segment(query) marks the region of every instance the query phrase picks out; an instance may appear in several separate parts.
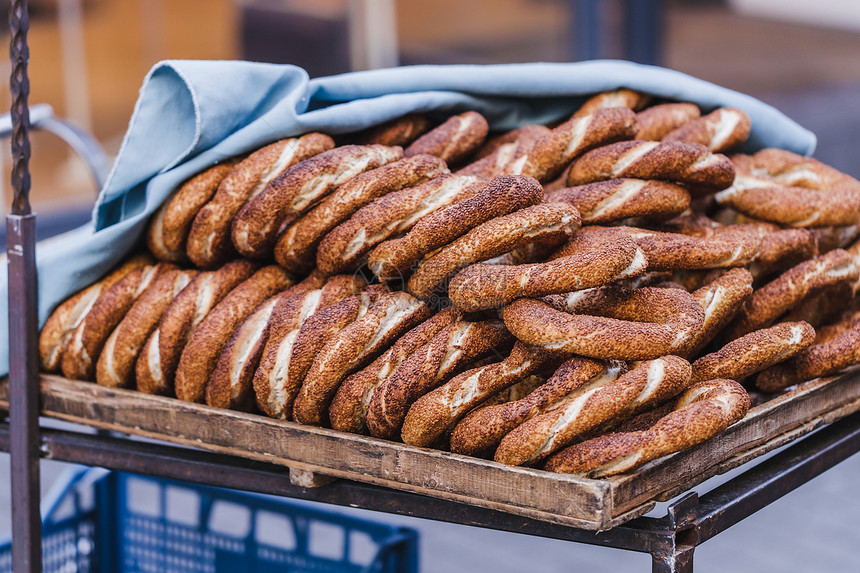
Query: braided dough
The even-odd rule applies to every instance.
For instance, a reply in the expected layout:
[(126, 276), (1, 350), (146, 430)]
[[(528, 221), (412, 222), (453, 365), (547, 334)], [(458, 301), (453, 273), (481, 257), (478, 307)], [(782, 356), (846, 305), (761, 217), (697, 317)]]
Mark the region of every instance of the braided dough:
[(377, 144), (389, 146), (406, 146), (430, 129), (430, 122), (423, 113), (412, 113), (368, 129), (357, 136), (357, 142), (364, 145)]
[(749, 118), (745, 112), (735, 108), (720, 108), (711, 113), (696, 119), (692, 120), (667, 134), (662, 141), (685, 141), (703, 145), (714, 152), (722, 152), (731, 149), (744, 142), (749, 136), (751, 124)]
[(790, 358), (813, 343), (815, 332), (812, 326), (805, 322), (784, 322), (769, 328), (754, 331), (729, 343), (716, 352), (701, 357), (692, 364), (692, 378), (694, 382), (719, 378), (733, 379), (739, 382), (751, 375)]
[(493, 258), (534, 241), (553, 241), (560, 242), (571, 237), (580, 226), (579, 213), (574, 207), (562, 204), (540, 204), (523, 209), (511, 214), (496, 218), (479, 225), (461, 237), (422, 261), (408, 282), (407, 291), (420, 298), (430, 297), (439, 285), (470, 264)]
[(163, 273), (155, 281), (135, 302), (108, 338), (99, 356), (96, 369), (96, 380), (99, 385), (127, 388), (134, 384), (134, 366), (142, 346), (155, 328), (169, 304), (187, 286), (197, 271), (182, 271), (177, 269)]
[(306, 272), (314, 266), (318, 244), (328, 232), (352, 216), (354, 212), (376, 199), (390, 192), (417, 185), (449, 172), (443, 160), (427, 155), (416, 155), (360, 174), (340, 186), (310, 211), (288, 226), (275, 245), (275, 259), (280, 265), (293, 272)]
[(363, 363), (389, 345), (405, 331), (428, 318), (431, 313), (427, 305), (406, 293), (397, 291), (381, 296), (368, 310), (366, 314), (339, 332), (319, 351), (307, 373), (294, 403), (293, 419), (302, 424), (319, 425), (327, 421), (325, 416), (332, 398), (343, 379)]
[(736, 268), (721, 273), (711, 281), (691, 293), (693, 298), (703, 308), (704, 318), (701, 328), (694, 336), (686, 356), (696, 356), (700, 350), (713, 340), (717, 335), (737, 314), (741, 310), (743, 302), (753, 293), (753, 277), (746, 269)]
[(235, 167), (234, 161), (216, 165), (190, 178), (171, 194), (159, 210), (153, 216), (148, 228), (146, 238), (148, 249), (161, 261), (180, 263), (189, 260), (186, 251), (186, 242), (192, 224), (199, 211), (211, 200), (221, 182)]
[(732, 158), (737, 174), (733, 185), (715, 196), (717, 202), (751, 217), (793, 227), (817, 227), (831, 225), (853, 225), (860, 215), (860, 182), (853, 178), (816, 160), (778, 149), (765, 149), (752, 156), (738, 155)]
[(545, 350), (517, 342), (508, 356), (504, 360), (469, 370), (456, 376), (441, 386), (420, 397), (410, 408), (404, 420), (400, 436), (405, 443), (420, 446), (430, 446), (472, 409), (496, 394), (554, 362), (555, 358)]
[(504, 436), (521, 424), (534, 417), (545, 412), (579, 387), (598, 376), (602, 376), (612, 380), (616, 379), (628, 370), (623, 362), (615, 361), (611, 364), (604, 361), (575, 356), (561, 364), (548, 380), (521, 399), (476, 408), (467, 414), (453, 429), (450, 441), (451, 451), (458, 453), (484, 457), (491, 456)]
[(665, 220), (679, 215), (690, 206), (690, 193), (685, 189), (669, 182), (634, 179), (611, 179), (581, 186), (561, 189), (548, 195), (549, 201), (566, 203), (575, 206), (580, 212), (583, 223), (596, 224), (605, 224), (633, 217), (642, 217), (652, 220)]
[(291, 419), (295, 399), (317, 353), (341, 330), (364, 315), (375, 300), (386, 291), (378, 287), (371, 287), (360, 293), (343, 297), (349, 291), (340, 286), (317, 293), (310, 293), (305, 297), (288, 301), (282, 309), (277, 309), (271, 333), (253, 381), (258, 407), (269, 416), (284, 419)]
[(136, 388), (140, 391), (151, 394), (174, 395), (174, 377), (181, 353), (193, 331), (215, 305), (239, 284), (250, 277), (259, 268), (257, 264), (246, 260), (238, 260), (227, 264), (217, 270), (198, 273), (191, 281), (171, 302), (163, 314), (159, 323), (145, 343), (139, 354), (135, 369)]
[(501, 321), (493, 320), (473, 322), (460, 320), (442, 329), (432, 339), (410, 355), (374, 392), (367, 411), (366, 424), (371, 434), (376, 437), (392, 439), (398, 435), (409, 408), (420, 397), (441, 384), (458, 370), (509, 342), (511, 338)]
[(588, 152), (573, 162), (568, 175), (567, 186), (575, 186), (602, 180), (617, 178), (658, 179), (686, 183), (712, 192), (728, 188), (735, 179), (735, 170), (731, 161), (723, 155), (711, 153), (706, 147), (698, 144), (685, 142), (651, 142), (634, 140), (611, 144)]
[(613, 108), (628, 108), (632, 110), (638, 110), (645, 106), (650, 99), (650, 96), (625, 88), (619, 88), (619, 89), (603, 92), (590, 97), (576, 112), (573, 117), (581, 117), (595, 112), (602, 109)]
[(474, 111), (467, 112), (451, 117), (441, 125), (415, 140), (404, 152), (404, 156), (409, 157), (420, 154), (426, 154), (438, 157), (449, 164), (454, 164), (465, 158), (477, 149), (483, 142), (487, 135), (489, 128), (487, 121), (482, 115)]
[(357, 175), (364, 172), (401, 159), (403, 155), (402, 148), (377, 145), (358, 146), (348, 145), (326, 151), (293, 166), (275, 178), (255, 197), (247, 202), (236, 215), (233, 222), (231, 235), (234, 246), (242, 255), (253, 258), (270, 256), (282, 225), (288, 217), (302, 214), (331, 192)]
[(687, 123), (698, 118), (701, 110), (693, 103), (669, 103), (657, 105), (646, 109), (637, 114), (637, 120), (638, 130), (633, 139), (647, 141), (660, 141), (669, 133)]
[(145, 255), (135, 255), (117, 267), (99, 281), (70, 297), (56, 308), (46, 321), (40, 333), (39, 340), (39, 357), (41, 369), (46, 372), (57, 372), (60, 368), (63, 350), (81, 322), (86, 316), (99, 297), (130, 272), (151, 263), (152, 259)]
[(160, 263), (156, 265), (139, 266), (127, 273), (109, 288), (103, 290), (84, 317), (80, 320), (74, 332), (68, 339), (62, 351), (61, 366), (63, 375), (67, 378), (75, 380), (93, 380), (98, 358), (107, 339), (135, 302), (158, 278), (162, 274), (178, 268), (168, 263)]
[(393, 373), (406, 358), (433, 338), (440, 331), (462, 317), (460, 313), (449, 307), (431, 317), (402, 336), (386, 351), (367, 367), (347, 377), (338, 388), (329, 408), (329, 418), (332, 427), (337, 430), (365, 434), (367, 430), (365, 422), (368, 406), (377, 387)]
[(418, 186), (390, 193), (360, 209), (349, 219), (334, 229), (321, 241), (317, 253), (317, 268), (326, 275), (354, 270), (358, 268), (363, 257), (384, 240), (409, 230), (422, 218), (446, 206), (474, 195), (484, 187), (485, 179), (473, 176), (444, 175)]
[(680, 392), (689, 385), (691, 370), (689, 362), (676, 356), (666, 356), (658, 359), (642, 362), (628, 372), (616, 378), (607, 369), (605, 374), (592, 379), (576, 388), (547, 412), (534, 417), (518, 426), (504, 437), (496, 450), (494, 460), (510, 465), (535, 464), (574, 441), (578, 436), (614, 418), (632, 410), (655, 394), (661, 395), (664, 400)]
[(672, 411), (660, 419), (646, 430), (608, 434), (571, 446), (549, 459), (545, 466), (548, 471), (577, 474), (592, 478), (605, 477), (626, 472), (647, 462), (674, 452), (682, 451), (711, 438), (745, 416), (750, 406), (749, 396), (742, 386), (732, 380), (718, 379), (696, 383), (677, 399)]
[(297, 139), (285, 139), (269, 145), (253, 153), (237, 165), (220, 183), (214, 197), (196, 214), (187, 238), (187, 253), (192, 262), (200, 268), (215, 268), (229, 259), (234, 252), (230, 237), (230, 229), (234, 218), (243, 206), (264, 191), (268, 184), (294, 165), (333, 147), (335, 142), (324, 134), (312, 133)]
[(290, 286), (291, 282), (285, 271), (279, 267), (272, 265), (260, 269), (230, 292), (227, 296), (210, 311), (194, 330), (180, 357), (175, 378), (175, 390), (177, 398), (191, 402), (203, 402), (206, 386), (212, 372), (216, 366), (222, 351), (232, 335), (247, 317), (265, 300)]
[(403, 277), (419, 261), (426, 255), (443, 247), (477, 226), (490, 220), (542, 202), (543, 190), (539, 183), (531, 178), (520, 176), (501, 176), (492, 180), (477, 194), (425, 216), (403, 237), (382, 242), (370, 253), (367, 266), (382, 280), (388, 282)]
[(458, 171), (457, 175), (471, 175), (489, 178), (521, 172), (529, 152), (533, 149), (538, 140), (550, 133), (550, 129), (541, 125), (529, 124), (487, 141), (475, 155), (475, 160)]
[(505, 325), (520, 340), (552, 350), (596, 358), (630, 360), (643, 360), (671, 354), (684, 354), (702, 325), (705, 316), (702, 308), (690, 294), (683, 290), (652, 287), (631, 290), (620, 287), (603, 288), (546, 297), (541, 301), (532, 299), (517, 299), (503, 310)]

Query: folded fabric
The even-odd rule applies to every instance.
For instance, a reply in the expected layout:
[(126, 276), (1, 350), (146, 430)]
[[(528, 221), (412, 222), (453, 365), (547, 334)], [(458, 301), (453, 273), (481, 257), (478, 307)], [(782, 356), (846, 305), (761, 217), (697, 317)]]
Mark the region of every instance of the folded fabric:
[[(815, 136), (775, 109), (755, 99), (675, 71), (619, 61), (596, 61), (564, 64), (546, 63), (481, 66), (416, 66), (352, 73), (310, 80), (304, 70), (295, 66), (240, 62), (206, 61), (165, 61), (155, 66), (145, 79), (118, 157), (94, 210), (91, 224), (72, 233), (73, 239), (54, 241), (37, 248), (40, 326), (58, 303), (95, 280), (138, 244), (148, 217), (176, 186), (191, 175), (219, 161), (285, 137), (317, 130), (335, 134), (362, 129), (417, 110), (442, 116), (471, 108), (485, 114), (493, 130), (504, 130), (528, 123), (554, 121), (572, 113), (590, 93), (625, 87), (666, 98), (695, 102), (706, 112), (723, 105), (741, 108), (751, 117), (752, 131), (744, 149), (750, 151), (766, 147), (779, 147), (809, 155), (815, 148)], [(2, 265), (1, 276), (0, 374), (8, 373), (8, 314), (6, 265)]]

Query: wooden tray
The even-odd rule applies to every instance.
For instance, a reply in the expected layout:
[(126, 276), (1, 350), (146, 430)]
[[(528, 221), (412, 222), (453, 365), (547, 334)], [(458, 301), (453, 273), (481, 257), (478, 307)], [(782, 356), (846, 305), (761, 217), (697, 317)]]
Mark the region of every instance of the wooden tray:
[[(719, 436), (688, 451), (655, 460), (631, 474), (600, 480), (552, 473), (529, 468), (514, 468), (486, 460), (314, 427), (124, 390), (112, 389), (53, 376), (40, 377), (42, 415), (107, 430), (116, 431), (287, 466), (295, 482), (308, 486), (326, 482), (316, 475), (344, 478), (441, 498), (584, 529), (605, 530), (648, 512), (657, 500), (671, 497), (714, 475), (723, 472), (801, 436), (820, 426), (860, 409), (860, 372), (855, 371), (838, 377), (813, 381), (751, 409), (747, 416)], [(8, 382), (0, 380), (0, 407), (8, 407)]]

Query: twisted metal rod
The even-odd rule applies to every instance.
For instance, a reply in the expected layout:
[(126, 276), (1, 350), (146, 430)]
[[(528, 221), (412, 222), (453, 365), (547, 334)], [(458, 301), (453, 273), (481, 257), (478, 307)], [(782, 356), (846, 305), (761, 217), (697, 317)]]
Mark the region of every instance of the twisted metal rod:
[(28, 75), (29, 50), (27, 40), (29, 25), (28, 0), (13, 0), (9, 14), (9, 23), (11, 35), (10, 48), (10, 58), (12, 69), (10, 84), (12, 100), (11, 112), (13, 124), (11, 147), (13, 162), (11, 177), (13, 192), (12, 215), (29, 215), (31, 211), (29, 196), (31, 182), (29, 169), (30, 149), (29, 134), (30, 124), (29, 119), (28, 98), (30, 89)]

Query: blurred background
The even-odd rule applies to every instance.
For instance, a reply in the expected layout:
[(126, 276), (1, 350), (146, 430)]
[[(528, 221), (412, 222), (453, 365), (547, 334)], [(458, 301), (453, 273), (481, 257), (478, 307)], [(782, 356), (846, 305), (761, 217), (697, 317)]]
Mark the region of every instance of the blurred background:
[[(819, 136), (817, 158), (860, 177), (860, 0), (437, 0), (30, 0), (31, 104), (48, 103), (56, 115), (93, 134), (111, 158), (117, 152), (145, 73), (161, 59), (237, 59), (294, 64), (304, 67), (312, 77), (389, 65), (460, 63), (494, 63), (619, 58), (662, 65), (753, 95), (774, 105)], [(856, 456), (695, 551), (698, 571), (857, 571), (857, 480), (860, 458)], [(546, 540), (392, 517), (421, 530), (423, 571), (570, 571), (646, 571), (648, 556)], [(42, 236), (86, 222), (96, 191), (88, 166), (55, 135), (37, 131), (32, 138), (33, 197)], [(0, 536), (8, 532), (8, 456), (0, 454)], [(10, 204), (8, 141), (2, 142), (0, 189), (5, 206)], [(9, 109), (8, 60), (0, 64), (0, 106)], [(43, 487), (47, 487), (61, 469), (60, 463), (43, 464)], [(8, 31), (3, 27), (3, 43), (8, 45)]]

